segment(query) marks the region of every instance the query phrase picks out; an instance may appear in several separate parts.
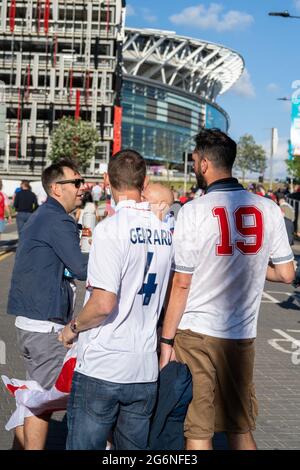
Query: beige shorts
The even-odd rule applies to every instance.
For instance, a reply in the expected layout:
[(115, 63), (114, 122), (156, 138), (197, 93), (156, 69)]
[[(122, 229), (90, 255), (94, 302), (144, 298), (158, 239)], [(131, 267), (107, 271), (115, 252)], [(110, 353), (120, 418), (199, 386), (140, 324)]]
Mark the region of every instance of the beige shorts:
[(174, 347), (177, 359), (188, 365), (193, 377), (193, 399), (189, 406), (184, 428), (186, 438), (198, 440), (211, 438), (215, 432), (244, 433), (255, 429), (255, 421), (257, 414), (257, 404), (253, 381), (254, 355), (255, 357), (254, 339), (244, 339), (238, 340), (222, 339), (195, 333), (189, 330), (179, 330), (176, 335)]

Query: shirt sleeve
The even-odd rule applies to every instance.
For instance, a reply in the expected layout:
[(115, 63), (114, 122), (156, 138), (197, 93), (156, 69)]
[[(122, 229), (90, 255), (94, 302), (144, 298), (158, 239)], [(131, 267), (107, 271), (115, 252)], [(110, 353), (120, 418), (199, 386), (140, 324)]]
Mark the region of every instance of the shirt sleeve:
[(273, 238), (271, 246), (271, 253), (270, 257), (273, 264), (281, 264), (289, 262), (293, 260), (294, 256), (289, 243), (286, 227), (284, 222), (284, 218), (279, 207), (275, 206), (274, 208), (275, 228), (273, 232)]
[(64, 218), (57, 220), (52, 224), (50, 234), (51, 232), (51, 247), (67, 269), (79, 280), (86, 280), (87, 274), (87, 265), (88, 259), (87, 255), (83, 254), (80, 249), (80, 245), (79, 236), (75, 221), (72, 220), (70, 216), (66, 215)]
[(195, 217), (193, 217), (193, 206), (185, 206), (179, 211), (174, 232), (174, 257), (175, 261), (173, 267), (173, 271), (191, 274), (194, 272), (199, 256), (199, 251), (196, 236)]
[(117, 295), (119, 290), (122, 274), (122, 270), (124, 263), (124, 240), (118, 238), (111, 219), (106, 220), (97, 225), (93, 235), (93, 240), (89, 258), (88, 271), (88, 283), (91, 287), (100, 288), (113, 293)]

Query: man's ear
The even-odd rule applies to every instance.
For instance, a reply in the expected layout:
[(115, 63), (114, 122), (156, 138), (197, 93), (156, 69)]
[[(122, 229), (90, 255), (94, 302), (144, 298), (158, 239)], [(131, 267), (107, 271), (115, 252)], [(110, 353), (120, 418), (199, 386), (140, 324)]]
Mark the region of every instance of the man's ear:
[(53, 183), (51, 186), (51, 191), (50, 196), (52, 196), (61, 197), (62, 189), (61, 185)]
[(110, 186), (110, 182), (109, 177), (107, 172), (105, 172), (104, 175), (104, 186), (105, 188)]
[(145, 190), (147, 187), (150, 181), (150, 180), (149, 176), (146, 176), (144, 180), (143, 190)]
[(208, 168), (208, 160), (206, 158), (202, 158), (200, 162), (201, 168), (202, 173), (205, 174)]

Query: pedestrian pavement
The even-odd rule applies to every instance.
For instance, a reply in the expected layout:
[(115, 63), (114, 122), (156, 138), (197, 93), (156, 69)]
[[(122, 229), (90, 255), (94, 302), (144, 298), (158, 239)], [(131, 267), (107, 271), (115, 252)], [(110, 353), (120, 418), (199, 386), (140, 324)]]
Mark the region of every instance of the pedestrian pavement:
[[(255, 436), (259, 449), (300, 449), (300, 354), (293, 359), (293, 348), (299, 344), (300, 338), (300, 307), (294, 301), (295, 290), (290, 286), (276, 283), (266, 283), (265, 290), (267, 297), (262, 301), (258, 326), (258, 335), (256, 344), (255, 380), (257, 397), (259, 402), (259, 414)], [(0, 363), (0, 374), (21, 379), (25, 379), (25, 370), (16, 345), (16, 334), (14, 324), (14, 318), (6, 314), (6, 307), (11, 275), (15, 256), (14, 251), (3, 252), (0, 247), (0, 340), (4, 342), (6, 349), (6, 364)], [(0, 449), (10, 449), (14, 433), (5, 431), (4, 426), (14, 409), (14, 400), (0, 384)], [(47, 443), (47, 449), (63, 449), (65, 445), (66, 431), (66, 424), (65, 413), (61, 412), (54, 414), (50, 424), (49, 437)], [(77, 311), (79, 311), (83, 301), (84, 293), (84, 283), (78, 283)], [(214, 447), (220, 449), (226, 448), (226, 442), (223, 435), (218, 435)], [(16, 240), (16, 231), (13, 226), (3, 241), (7, 244), (11, 240)], [(300, 256), (300, 243), (296, 242), (293, 248), (295, 255)], [(290, 337), (296, 338), (293, 342)]]

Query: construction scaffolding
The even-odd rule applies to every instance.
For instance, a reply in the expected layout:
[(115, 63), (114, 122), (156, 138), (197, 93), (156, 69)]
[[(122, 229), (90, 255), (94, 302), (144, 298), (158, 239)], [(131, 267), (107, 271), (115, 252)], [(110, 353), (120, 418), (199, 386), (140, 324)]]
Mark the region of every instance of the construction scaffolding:
[[(117, 149), (112, 147), (113, 137), (118, 135), (120, 123), (120, 97), (125, 4), (125, 0), (1, 0), (0, 11), (0, 84), (3, 107), (3, 94), (6, 109), (5, 132), (4, 144), (0, 148), (0, 171), (18, 174), (39, 174), (47, 162), (50, 141), (49, 137), (58, 120), (64, 116), (71, 116), (92, 122), (99, 132), (100, 140), (95, 159), (91, 163), (88, 174), (98, 174), (101, 162), (107, 162), (111, 153)], [(114, 131), (114, 120), (116, 120), (116, 128)]]

